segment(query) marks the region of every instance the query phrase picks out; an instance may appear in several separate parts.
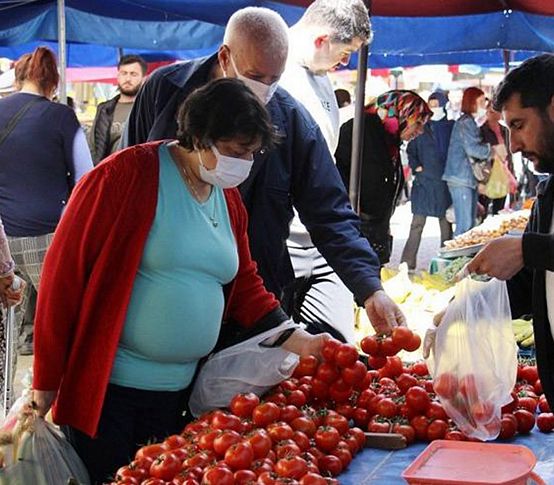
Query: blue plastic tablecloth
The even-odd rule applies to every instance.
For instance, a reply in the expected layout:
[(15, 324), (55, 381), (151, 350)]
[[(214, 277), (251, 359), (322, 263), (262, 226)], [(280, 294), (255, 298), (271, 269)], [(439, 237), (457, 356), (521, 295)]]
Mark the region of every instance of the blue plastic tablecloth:
[[(354, 458), (347, 471), (338, 477), (342, 485), (362, 485), (371, 484), (394, 485), (404, 485), (408, 483), (400, 476), (404, 470), (428, 445), (424, 443), (416, 443), (402, 450), (391, 451), (372, 449), (365, 449)], [(495, 441), (506, 443), (523, 445), (531, 449), (537, 458), (537, 463), (535, 470), (547, 484), (554, 485), (554, 433), (546, 434), (541, 433), (535, 428), (531, 434), (519, 436), (509, 441)]]

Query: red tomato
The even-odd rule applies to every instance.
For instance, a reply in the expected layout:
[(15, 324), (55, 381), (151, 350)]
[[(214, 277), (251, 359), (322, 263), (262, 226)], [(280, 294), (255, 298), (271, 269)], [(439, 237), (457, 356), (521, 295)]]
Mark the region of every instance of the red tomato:
[(396, 416), (398, 412), (398, 407), (396, 403), (392, 399), (388, 398), (385, 398), (380, 400), (377, 404), (376, 409), (379, 415), (389, 418), (392, 418)]
[(544, 391), (543, 390), (542, 384), (540, 379), (537, 379), (534, 384), (533, 387), (534, 389), (536, 394), (539, 395), (543, 394)]
[(258, 477), (264, 472), (269, 471), (267, 472), (272, 472), (274, 467), (273, 463), (269, 460), (265, 459), (258, 459), (253, 462), (251, 466), (251, 470), (255, 472)]
[(187, 444), (187, 441), (183, 436), (175, 434), (168, 437), (164, 440), (163, 445), (167, 447), (167, 449), (171, 450), (173, 449), (180, 448)]
[(302, 416), (302, 412), (295, 406), (290, 404), (285, 406), (280, 409), (280, 415), (278, 419), (287, 423), (291, 422), (298, 417)]
[(280, 406), (283, 406), (287, 404), (286, 396), (285, 396), (283, 392), (279, 392), (275, 391), (265, 396), (264, 398), (266, 402), (271, 402)]
[(239, 470), (234, 473), (234, 485), (251, 485), (256, 483), (257, 477), (256, 473), (251, 470), (242, 469), (244, 470)]
[(321, 354), (324, 360), (328, 362), (334, 362), (336, 352), (341, 344), (341, 342), (335, 339), (328, 339), (324, 344), (322, 349)]
[(392, 428), (392, 432), (400, 434), (404, 436), (408, 445), (414, 442), (416, 437), (414, 428), (410, 424), (404, 423), (395, 423)]
[(386, 365), (387, 361), (385, 356), (369, 356), (368, 361), (368, 366), (372, 368), (373, 369), (380, 369)]
[(355, 407), (354, 410), (352, 418), (353, 419), (356, 426), (361, 426), (359, 427), (365, 428), (370, 418), (370, 413), (367, 409), (359, 407)]
[(281, 459), (275, 464), (275, 472), (279, 475), (283, 477), (295, 479), (299, 479), (307, 473), (307, 465), (306, 461), (302, 458), (298, 456), (294, 456)]
[(213, 448), (215, 452), (219, 457), (223, 457), (229, 447), (241, 441), (241, 436), (238, 432), (231, 430), (226, 430), (221, 432), (213, 439)]
[(204, 473), (202, 477), (202, 485), (234, 485), (234, 475), (229, 469), (218, 466), (214, 466), (207, 469)]
[(230, 430), (239, 431), (241, 425), (241, 421), (239, 417), (228, 413), (221, 412), (219, 413), (215, 413), (211, 421), (211, 427), (217, 429), (225, 430), (229, 429)]
[(413, 418), (410, 422), (415, 431), (417, 439), (423, 440), (427, 440), (427, 432), (429, 424), (429, 421), (427, 417), (422, 415), (420, 415)]
[(294, 371), (293, 375), (294, 377), (311, 376), (315, 375), (319, 362), (317, 358), (311, 355), (305, 357), (301, 357), (297, 366)]
[(276, 422), (271, 424), (266, 427), (267, 432), (274, 443), (282, 440), (291, 439), (293, 435), (293, 430), (290, 425), (284, 422)]
[(310, 446), (310, 440), (306, 434), (300, 431), (294, 431), (292, 438), (293, 441), (297, 444), (299, 448), (303, 451), (307, 450)]
[(309, 437), (312, 437), (315, 433), (317, 428), (314, 422), (311, 418), (304, 416), (300, 416), (292, 421), (290, 424), (293, 430), (297, 431), (301, 431)]
[(395, 378), (401, 375), (404, 370), (403, 365), (401, 359), (397, 356), (387, 357), (387, 362), (385, 366), (381, 370), (383, 377), (388, 377)]
[(448, 431), (447, 431), (444, 438), (445, 440), (456, 441), (465, 441), (465, 437), (463, 433), (457, 430), (450, 430)]
[(324, 426), (330, 426), (336, 429), (342, 435), (348, 432), (349, 428), (348, 420), (343, 416), (339, 414), (328, 414), (324, 419)]
[(516, 434), (518, 426), (518, 422), (516, 418), (511, 414), (503, 414), (501, 420), (501, 427), (499, 435), (499, 438), (504, 439), (508, 439), (512, 438)]
[(536, 366), (525, 365), (518, 370), (518, 378), (525, 381), (530, 384), (534, 384), (537, 380), (539, 378), (537, 368)]
[(181, 470), (181, 461), (176, 458), (171, 452), (167, 452), (160, 455), (152, 464), (149, 472), (151, 477), (158, 478), (168, 481), (173, 479), (177, 473)]
[(383, 356), (392, 356), (396, 354), (401, 350), (399, 346), (393, 341), (392, 337), (385, 337), (381, 342), (381, 352)]
[(146, 458), (150, 458), (155, 459), (167, 450), (165, 446), (161, 444), (153, 444), (147, 445), (142, 447), (136, 452), (135, 459), (140, 460)]
[(554, 413), (540, 413), (537, 418), (537, 423), (536, 421), (537, 426), (541, 432), (551, 432), (554, 428)]
[(417, 334), (414, 333), (410, 342), (405, 346), (405, 350), (409, 352), (413, 352), (417, 350), (421, 345), (421, 337)]
[(402, 373), (396, 378), (396, 383), (402, 394), (405, 394), (409, 388), (416, 386), (418, 382), (416, 378), (408, 373)]
[(433, 382), (433, 387), (436, 394), (441, 397), (445, 399), (453, 399), (456, 395), (458, 391), (458, 381), (455, 375), (448, 372), (437, 375)]
[(468, 374), (461, 378), (459, 382), (459, 391), (466, 400), (470, 405), (478, 400), (478, 393), (477, 382), (475, 376), (471, 374)]
[(254, 424), (259, 427), (264, 427), (275, 421), (279, 418), (280, 414), (280, 410), (276, 403), (269, 402), (265, 402), (260, 404), (255, 407), (252, 413), (252, 420)]
[(320, 426), (315, 433), (314, 437), (317, 447), (324, 451), (329, 452), (335, 448), (340, 440), (340, 435), (337, 429), (329, 426)]
[(254, 454), (255, 459), (265, 458), (268, 454), (272, 446), (272, 442), (270, 437), (266, 430), (262, 429), (256, 429), (247, 434), (246, 438), (252, 447)]
[(342, 379), (348, 384), (356, 387), (361, 388), (365, 375), (366, 377), (367, 370), (366, 366), (360, 361), (356, 361), (352, 366), (343, 368), (341, 372)]
[(428, 426), (427, 431), (427, 440), (432, 441), (438, 439), (444, 439), (445, 435), (448, 430), (448, 425), (445, 421), (440, 419), (436, 419), (431, 422)]
[(250, 418), (254, 409), (259, 403), (260, 401), (257, 395), (253, 393), (245, 393), (243, 394), (239, 394), (233, 397), (229, 406), (232, 413), (237, 416), (243, 418)]
[(518, 409), (513, 413), (517, 420), (518, 424), (518, 432), (523, 434), (528, 433), (531, 431), (535, 424), (535, 416), (530, 412), (526, 410), (522, 409)]
[(517, 394), (513, 391), (512, 391), (511, 395), (512, 399), (513, 400), (509, 403), (503, 406), (501, 409), (502, 414), (509, 413), (513, 413), (513, 411), (517, 408), (518, 398)]
[(391, 430), (391, 422), (382, 417), (377, 415), (371, 418), (368, 424), (367, 428), (369, 432), (380, 433), (389, 433)]
[(402, 349), (406, 349), (406, 347), (410, 344), (412, 339), (413, 333), (410, 329), (406, 327), (401, 326), (399, 327), (395, 327), (392, 332), (392, 339), (395, 345)]
[(545, 395), (541, 395), (539, 399), (538, 407), (539, 407), (540, 412), (544, 412), (543, 413), (547, 412), (551, 412), (551, 409)]
[(300, 408), (306, 404), (307, 403), (307, 399), (305, 393), (298, 389), (291, 391), (287, 394), (286, 392), (285, 395), (287, 399), (287, 404), (296, 406), (296, 407)]
[(330, 384), (337, 380), (340, 376), (339, 372), (334, 364), (329, 362), (324, 362), (320, 364), (316, 372), (315, 378), (324, 382), (327, 384)]
[(475, 402), (471, 405), (470, 412), (471, 415), (477, 423), (481, 424), (485, 424), (489, 422), (493, 418), (494, 412), (494, 405), (489, 401), (479, 401)]
[(167, 482), (165, 480), (156, 478), (150, 478), (146, 480), (142, 482), (141, 481), (141, 485), (166, 485)]
[(430, 399), (428, 393), (422, 388), (418, 386), (413, 386), (405, 393), (406, 403), (411, 409), (425, 413), (429, 407), (430, 403)]
[(351, 404), (343, 403), (341, 404), (337, 404), (335, 410), (336, 408), (337, 413), (346, 418), (347, 420), (352, 418), (354, 410), (354, 408)]
[(373, 335), (374, 336), (367, 336), (362, 339), (360, 343), (361, 350), (365, 353), (371, 355), (376, 356), (380, 356), (380, 341), (377, 336)]
[(302, 485), (326, 485), (328, 484), (327, 480), (320, 475), (316, 473), (309, 472), (300, 479), (299, 484)]
[(136, 483), (139, 483), (144, 480), (148, 477), (148, 471), (133, 464), (137, 462), (133, 462), (129, 465), (125, 466), (119, 468), (116, 473), (115, 478), (118, 483), (126, 478), (132, 478), (137, 480)]
[(441, 420), (448, 421), (448, 417), (442, 405), (438, 402), (431, 402), (426, 412), (426, 416), (431, 419), (443, 419)]
[(341, 368), (352, 367), (358, 359), (359, 355), (357, 349), (353, 345), (342, 343), (337, 349), (335, 355), (335, 364)]
[(274, 449), (276, 453), (276, 457), (279, 459), (291, 456), (296, 456), (300, 455), (302, 451), (298, 445), (291, 439), (287, 439), (289, 440), (284, 440), (279, 442), (275, 445)]
[(348, 467), (352, 460), (352, 454), (345, 442), (341, 447), (340, 443), (331, 453), (333, 455), (339, 458), (344, 470)]
[(322, 474), (329, 474), (332, 476), (336, 476), (340, 474), (343, 470), (343, 466), (341, 460), (337, 457), (333, 455), (328, 454), (323, 456), (319, 461), (319, 468)]
[(352, 387), (343, 380), (339, 378), (332, 383), (329, 388), (329, 397), (337, 403), (345, 403), (349, 400), (351, 396), (353, 391)]
[(235, 471), (249, 468), (254, 459), (254, 452), (252, 446), (249, 441), (245, 440), (230, 446), (225, 453), (224, 461), (231, 469)]
[(427, 366), (425, 362), (424, 361), (420, 361), (413, 364), (411, 370), (412, 373), (422, 377), (427, 375), (429, 374)]

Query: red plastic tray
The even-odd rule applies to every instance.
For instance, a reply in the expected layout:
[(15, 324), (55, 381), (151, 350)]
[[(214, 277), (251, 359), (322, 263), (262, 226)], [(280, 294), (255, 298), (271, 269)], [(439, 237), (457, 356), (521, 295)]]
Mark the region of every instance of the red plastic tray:
[(433, 442), (402, 472), (402, 477), (412, 485), (511, 485), (525, 485), (528, 478), (533, 478), (538, 484), (545, 484), (542, 480), (532, 472), (536, 462), (536, 458), (529, 448), (518, 445), (438, 440)]

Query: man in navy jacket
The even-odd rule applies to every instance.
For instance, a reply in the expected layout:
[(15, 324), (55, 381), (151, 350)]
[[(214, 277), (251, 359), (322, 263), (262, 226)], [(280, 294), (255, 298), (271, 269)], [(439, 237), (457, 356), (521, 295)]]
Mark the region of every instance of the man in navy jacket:
[(267, 9), (251, 7), (237, 11), (228, 22), (223, 44), (213, 56), (162, 68), (154, 72), (143, 86), (137, 97), (128, 121), (123, 145), (128, 146), (148, 141), (175, 137), (177, 128), (175, 116), (179, 106), (193, 90), (212, 79), (224, 76), (240, 78), (265, 102), (276, 130), (283, 137), (280, 145), (270, 152), (261, 151), (257, 156), (249, 177), (240, 188), (249, 216), (249, 235), (252, 254), (267, 288), (282, 299), (284, 290), (295, 278), (286, 246), (294, 206), (320, 252), (366, 310), (370, 320), (378, 332), (389, 332), (395, 326), (406, 323), (400, 308), (383, 292), (380, 280), (378, 259), (359, 229), (359, 219), (350, 206), (349, 200), (319, 127), (305, 109), (277, 84), (285, 65), (288, 48), (287, 26), (277, 13)]

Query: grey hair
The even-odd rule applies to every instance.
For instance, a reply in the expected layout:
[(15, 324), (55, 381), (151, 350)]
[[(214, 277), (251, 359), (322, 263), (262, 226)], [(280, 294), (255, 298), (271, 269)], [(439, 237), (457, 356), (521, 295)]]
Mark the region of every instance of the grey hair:
[(223, 43), (227, 45), (231, 42), (233, 36), (237, 35), (253, 43), (263, 49), (272, 52), (272, 55), (279, 56), (286, 58), (288, 51), (288, 26), (280, 15), (276, 12), (267, 8), (259, 7), (246, 7), (235, 12), (230, 18), (226, 27)]
[(330, 35), (330, 40), (348, 44), (352, 42), (355, 38), (359, 38), (365, 43), (371, 42), (372, 36), (371, 24), (367, 8), (362, 0), (315, 0), (306, 10), (300, 21), (301, 24), (312, 26), (321, 26), (330, 28), (332, 31)]

